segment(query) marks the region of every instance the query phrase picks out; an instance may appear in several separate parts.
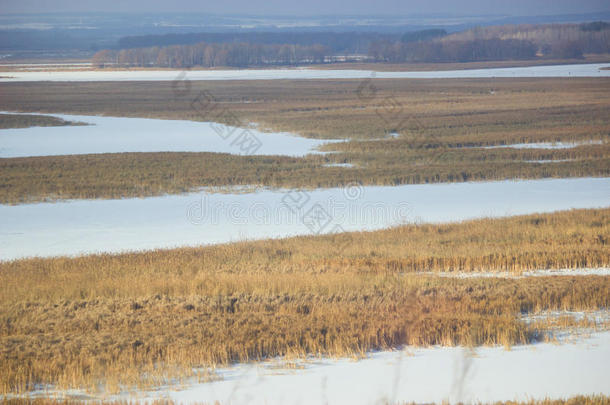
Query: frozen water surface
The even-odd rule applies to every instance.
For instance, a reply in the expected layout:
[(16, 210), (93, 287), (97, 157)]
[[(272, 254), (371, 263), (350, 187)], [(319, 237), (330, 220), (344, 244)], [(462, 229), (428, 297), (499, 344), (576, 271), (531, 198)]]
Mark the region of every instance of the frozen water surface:
[[(211, 122), (200, 122), (180, 120), (170, 120), (53, 114), (51, 115), (68, 121), (87, 123), (91, 125), (35, 127), (0, 130), (0, 158), (35, 156), (131, 152), (211, 152), (247, 155), (270, 155), (303, 156), (310, 153), (317, 153), (316, 148), (322, 144), (335, 141), (303, 138), (289, 133), (272, 133), (262, 132), (254, 128), (239, 128)], [(2, 112), (8, 114), (16, 113)]]
[(306, 79), (350, 79), (383, 78), (496, 78), (555, 77), (610, 77), (610, 70), (604, 69), (610, 66), (607, 62), (600, 64), (581, 64), (502, 68), (494, 68), (436, 71), (398, 72), (376, 72), (368, 70), (320, 70), (305, 68), (281, 69), (215, 70), (191, 70), (182, 75), (180, 71), (172, 70), (158, 70), (106, 71), (102, 70), (70, 72), (71, 71), (31, 72), (18, 71), (10, 72), (0, 72), (0, 82), (45, 81), (153, 81), (194, 80), (266, 80), (285, 79), (289, 80)]
[(412, 402), (423, 403), (449, 401), (450, 403), (479, 401), (483, 402), (571, 397), (576, 395), (597, 394), (610, 395), (610, 385), (607, 380), (610, 370), (610, 332), (596, 334), (577, 343), (527, 345), (514, 347), (509, 351), (499, 347), (481, 348), (471, 351), (461, 348), (443, 348), (439, 347), (375, 353), (362, 361), (340, 360), (323, 360), (306, 365), (303, 370), (270, 370), (256, 365), (239, 367), (232, 370), (220, 370), (221, 376), (226, 376), (226, 380), (196, 385), (181, 391), (166, 391), (150, 397), (168, 397), (177, 402), (186, 403), (199, 401), (268, 404), (326, 403), (335, 404), (373, 404), (383, 400), (390, 402)]
[(389, 186), (335, 188), (309, 191), (265, 190), (252, 193), (213, 193), (205, 192), (157, 197), (110, 200), (81, 200), (8, 206), (0, 204), (0, 261), (33, 256), (75, 255), (98, 252), (114, 252), (211, 244), (250, 239), (261, 239), (320, 233), (379, 229), (410, 222), (447, 222), (484, 217), (493, 217), (548, 212), (576, 208), (596, 208), (610, 206), (610, 178), (565, 179)]

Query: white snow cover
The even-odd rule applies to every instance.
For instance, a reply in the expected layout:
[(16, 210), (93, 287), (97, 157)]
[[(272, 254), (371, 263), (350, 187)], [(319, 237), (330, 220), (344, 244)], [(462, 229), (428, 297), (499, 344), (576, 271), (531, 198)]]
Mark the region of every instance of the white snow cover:
[(554, 163), (558, 163), (570, 161), (574, 161), (576, 159), (552, 159), (548, 160), (546, 159), (542, 159), (540, 160), (524, 160), (525, 163), (535, 163), (539, 164)]
[(407, 348), (403, 350), (372, 353), (362, 360), (340, 359), (314, 359), (296, 362), (298, 368), (283, 368), (280, 360), (241, 365), (215, 370), (222, 379), (218, 381), (192, 384), (178, 388), (160, 387), (158, 391), (124, 394), (106, 399), (139, 400), (170, 399), (178, 403), (194, 403), (253, 404), (371, 404), (403, 402), (430, 403), (487, 402), (552, 398), (556, 399), (580, 395), (610, 394), (608, 379), (610, 371), (610, 332), (599, 332), (575, 341), (568, 339), (562, 344), (544, 343), (512, 347), (509, 351), (501, 347), (485, 347), (472, 350), (456, 347)]
[(354, 168), (357, 166), (351, 163), (328, 163), (330, 164), (325, 164), (322, 166), (327, 167), (331, 167), (348, 168)]
[(584, 145), (600, 145), (604, 143), (600, 140), (595, 141), (591, 141), (567, 142), (550, 142), (528, 143), (523, 143), (503, 145), (486, 146), (484, 149), (513, 148), (511, 149), (569, 149)]
[(206, 192), (158, 197), (115, 200), (77, 200), (65, 202), (29, 204), (10, 206), (0, 204), (0, 260), (9, 260), (31, 256), (74, 255), (97, 252), (113, 252), (220, 243), (249, 239), (261, 239), (320, 233), (379, 229), (403, 223), (424, 222), (449, 222), (481, 217), (495, 217), (580, 208), (608, 207), (610, 200), (610, 178), (580, 178), (543, 180), (511, 181), (370, 187), (356, 186), (308, 191), (266, 190), (252, 193), (214, 194)]
[[(603, 324), (610, 321), (610, 310), (607, 309), (603, 310), (575, 311), (558, 310), (533, 312), (522, 315), (521, 320), (529, 325), (533, 322), (551, 320), (557, 319), (565, 317), (570, 317), (578, 321), (585, 319), (595, 323), (597, 327), (602, 327)], [(568, 333), (573, 331), (577, 334), (587, 331), (581, 329), (573, 330), (568, 330)], [(571, 338), (569, 333), (564, 336), (564, 338)]]
[(158, 81), (189, 80), (263, 80), (286, 79), (290, 80), (299, 79), (352, 79), (381, 78), (497, 78), (528, 77), (610, 77), (610, 71), (601, 68), (610, 67), (610, 63), (600, 64), (581, 64), (502, 68), (471, 69), (440, 71), (397, 72), (376, 72), (368, 70), (319, 70), (307, 68), (279, 69), (216, 70), (188, 70), (183, 74), (179, 71), (173, 70), (91, 71), (76, 71), (28, 72), (19, 71), (7, 72), (0, 72), (0, 82), (47, 81)]
[(426, 272), (425, 275), (434, 275), (442, 277), (465, 278), (514, 278), (535, 277), (558, 276), (586, 276), (590, 275), (603, 276), (610, 276), (610, 268), (606, 267), (599, 268), (562, 269), (543, 269), (521, 272), (523, 273), (495, 272)]
[[(239, 128), (211, 122), (199, 122), (180, 120), (170, 120), (53, 114), (51, 116), (74, 122), (83, 122), (91, 125), (35, 127), (0, 130), (0, 158), (36, 156), (105, 153), (138, 152), (211, 152), (247, 155), (274, 155), (301, 156), (315, 152), (315, 148), (322, 144), (335, 141), (320, 140), (304, 138), (288, 133), (265, 133), (253, 128)], [(14, 114), (9, 112), (0, 113)]]

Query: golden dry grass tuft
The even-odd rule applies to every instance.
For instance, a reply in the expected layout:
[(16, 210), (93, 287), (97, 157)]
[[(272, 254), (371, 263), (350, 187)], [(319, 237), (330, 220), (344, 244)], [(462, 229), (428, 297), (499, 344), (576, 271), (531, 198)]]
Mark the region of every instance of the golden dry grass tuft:
[(486, 219), (446, 225), (410, 225), (382, 231), (240, 243), (218, 246), (72, 258), (31, 259), (0, 263), (0, 392), (25, 392), (40, 383), (114, 392), (121, 386), (153, 386), (173, 378), (190, 377), (194, 366), (212, 367), (232, 362), (258, 360), (269, 356), (350, 355), (403, 345), (509, 345), (528, 342), (540, 335), (543, 322), (531, 327), (520, 321), (521, 313), (546, 310), (584, 310), (607, 309), (610, 303), (610, 276), (459, 279), (420, 274), (429, 271), (507, 270), (517, 272), (527, 269), (609, 265), (610, 208), (500, 219)]

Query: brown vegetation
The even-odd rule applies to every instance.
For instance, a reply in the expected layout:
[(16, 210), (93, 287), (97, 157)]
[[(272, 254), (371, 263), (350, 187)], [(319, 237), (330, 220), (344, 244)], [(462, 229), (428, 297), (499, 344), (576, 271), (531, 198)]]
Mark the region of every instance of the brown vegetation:
[(60, 118), (48, 116), (44, 116), (23, 114), (0, 114), (0, 129), (17, 128), (25, 128), (37, 126), (55, 126), (78, 125), (84, 125), (86, 124), (67, 121)]
[[(488, 144), (498, 141), (486, 142), (486, 136), (502, 134), (504, 143), (590, 139), (602, 139), (608, 135), (608, 110), (610, 106), (610, 81), (604, 78), (554, 79), (436, 79), (432, 80), (376, 79), (370, 82), (375, 91), (372, 95), (359, 93), (361, 80), (321, 80), (221, 81), (191, 82), (187, 93), (176, 93), (176, 85), (170, 82), (84, 83), (0, 83), (3, 96), (0, 100), (0, 108), (5, 110), (121, 116), (220, 121), (228, 119), (220, 111), (235, 114), (242, 122), (257, 122), (270, 129), (292, 131), (306, 137), (325, 138), (376, 139), (395, 131), (410, 137), (432, 138), (436, 141), (452, 141), (451, 136), (460, 137), (468, 134), (472, 140)], [(214, 114), (192, 108), (192, 103), (203, 90), (212, 95), (219, 107)], [(397, 108), (391, 112), (387, 103), (391, 98)]]
[[(388, 156), (372, 145), (371, 151), (361, 150), (350, 154), (334, 154), (327, 157), (314, 156), (306, 158), (272, 157), (250, 157), (210, 153), (125, 153), (0, 159), (0, 203), (13, 204), (71, 199), (146, 197), (195, 191), (205, 186), (222, 188), (238, 185), (257, 187), (304, 188), (336, 187), (348, 185), (357, 180), (365, 185), (392, 185), (420, 183), (501, 180), (508, 178), (554, 178), (610, 175), (610, 166), (606, 157), (610, 154), (610, 146), (585, 146), (573, 150), (535, 151), (494, 150), (485, 152), (488, 156), (475, 149), (464, 151), (443, 151), (440, 157), (437, 150), (415, 151), (401, 156), (398, 152)], [(356, 165), (352, 168), (323, 166), (346, 161)], [(535, 163), (541, 159), (558, 160), (550, 163)]]
[[(362, 98), (357, 91), (361, 82), (351, 80), (299, 81), (192, 82), (188, 95), (177, 94), (169, 82), (93, 83), (17, 83), (0, 85), (5, 98), (0, 99), (0, 109), (180, 119), (227, 121), (227, 116), (237, 116), (243, 122), (259, 122), (265, 128), (281, 131), (290, 131), (314, 138), (351, 138), (350, 142), (326, 146), (325, 150), (339, 153), (300, 159), (276, 157), (249, 157), (188, 153), (158, 153), (0, 159), (0, 202), (13, 203), (58, 198), (108, 198), (179, 193), (203, 186), (256, 185), (287, 187), (318, 187), (341, 186), (356, 180), (375, 185), (526, 178), (608, 176), (610, 169), (608, 142), (610, 131), (610, 80), (601, 79), (390, 80), (372, 80), (376, 90), (373, 98)], [(574, 149), (550, 150), (480, 149), (475, 147), (527, 142), (586, 141), (605, 141), (604, 145), (584, 145)], [(216, 112), (194, 110), (190, 104), (202, 90), (214, 96)], [(323, 167), (327, 163), (353, 163), (355, 168)], [(537, 160), (557, 160), (551, 163), (531, 163)], [(401, 135), (397, 139), (387, 135), (395, 131)], [(388, 101), (397, 108), (388, 108)]]
[(557, 399), (531, 400), (524, 402), (514, 401), (498, 402), (493, 405), (606, 405), (610, 404), (610, 397), (601, 395), (597, 395), (595, 396), (578, 396), (570, 398), (564, 399)]
[[(504, 401), (496, 402), (487, 405), (606, 405), (610, 404), (610, 397), (598, 395), (592, 396), (577, 396), (565, 399), (555, 399), (531, 400), (523, 402), (515, 401)], [(8, 405), (77, 405), (85, 403), (75, 399), (64, 400), (46, 399), (40, 399), (16, 399), (4, 400), (0, 403)], [(105, 404), (112, 405), (135, 405), (141, 403), (137, 401), (104, 401)], [(148, 405), (176, 405), (175, 402), (168, 400), (149, 401)], [(400, 405), (416, 405), (412, 403), (404, 403)], [(198, 404), (206, 404), (205, 403), (193, 403), (193, 405)], [(215, 405), (223, 405), (216, 402)], [(478, 405), (483, 405), (483, 403), (478, 403)]]
[(557, 309), (567, 310), (606, 309), (610, 303), (610, 276), (460, 279), (449, 279), (409, 272), (468, 270), (511, 270), (609, 265), (608, 245), (610, 209), (575, 211), (445, 225), (411, 225), (383, 231), (287, 239), (117, 255), (98, 255), (75, 258), (31, 259), (0, 263), (0, 386), (2, 393), (29, 390), (34, 383), (52, 383), (60, 387), (81, 386), (94, 391), (101, 380), (103, 389), (113, 391), (121, 384), (158, 384), (169, 376), (189, 376), (191, 367), (261, 359), (270, 356), (317, 354), (344, 355), (404, 345), (466, 345), (527, 343), (540, 332), (519, 321), (521, 312)]
[(610, 404), (610, 397), (601, 395), (596, 395), (594, 396), (578, 396), (570, 398), (564, 399), (557, 399), (531, 400), (524, 402), (514, 401), (498, 402), (493, 405), (606, 405)]

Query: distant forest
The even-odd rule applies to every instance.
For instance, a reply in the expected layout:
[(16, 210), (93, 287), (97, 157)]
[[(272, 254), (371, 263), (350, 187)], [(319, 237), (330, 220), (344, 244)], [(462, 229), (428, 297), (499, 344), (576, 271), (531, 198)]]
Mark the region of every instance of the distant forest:
[(295, 45), (306, 46), (321, 45), (338, 54), (366, 54), (370, 43), (374, 41), (385, 40), (391, 41), (399, 39), (401, 35), (383, 34), (371, 32), (246, 32), (248, 33), (199, 33), (131, 36), (118, 39), (118, 49), (126, 49), (156, 47), (163, 47), (177, 45), (194, 45), (202, 43), (211, 44), (228, 44), (245, 43), (261, 45)]
[(445, 30), (433, 29), (405, 33), (402, 37), (387, 34), (365, 33), (333, 33), (329, 32), (301, 33), (220, 33), (178, 34), (155, 36), (125, 37), (119, 41), (120, 49), (98, 51), (91, 61), (97, 66), (148, 66), (182, 68), (197, 66), (207, 67), (228, 66), (240, 67), (272, 65), (293, 65), (336, 62), (367, 61), (398, 63), (409, 62), (454, 62), (519, 60), (539, 58), (582, 58), (584, 54), (595, 54), (610, 53), (610, 24), (603, 22), (581, 24), (514, 25), (479, 27), (450, 35)]

